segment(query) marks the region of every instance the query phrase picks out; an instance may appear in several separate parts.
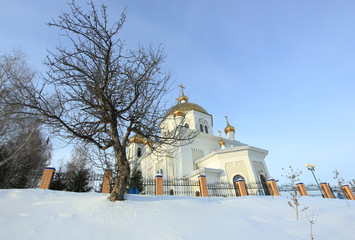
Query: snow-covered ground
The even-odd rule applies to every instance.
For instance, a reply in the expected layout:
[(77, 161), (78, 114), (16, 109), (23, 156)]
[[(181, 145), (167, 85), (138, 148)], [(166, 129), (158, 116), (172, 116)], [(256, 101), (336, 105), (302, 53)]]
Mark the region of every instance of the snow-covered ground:
[[(86, 240), (91, 239), (182, 239), (274, 239), (310, 239), (310, 225), (304, 213), (300, 213), (300, 218), (297, 222), (294, 210), (289, 206), (287, 197), (257, 197), (253, 196), (234, 198), (211, 198), (127, 195), (127, 201), (119, 202), (111, 202), (107, 200), (108, 194), (90, 193), (74, 193), (46, 190), (0, 190), (0, 238), (5, 240), (42, 239)], [(302, 206), (309, 206), (309, 216), (314, 208), (317, 212), (318, 220), (313, 226), (314, 239), (324, 240), (329, 239), (355, 239), (355, 201), (348, 201), (352, 209), (349, 209), (345, 200), (316, 198), (312, 197), (301, 197), (300, 201)]]

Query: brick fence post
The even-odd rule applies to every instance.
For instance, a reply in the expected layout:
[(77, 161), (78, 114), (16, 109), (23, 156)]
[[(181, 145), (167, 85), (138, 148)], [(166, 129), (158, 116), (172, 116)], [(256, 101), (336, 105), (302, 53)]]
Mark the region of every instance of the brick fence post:
[(163, 195), (163, 176), (159, 174), (157, 176), (156, 174), (155, 181), (155, 195)]
[(102, 191), (100, 192), (105, 193), (110, 193), (111, 191), (111, 184), (112, 174), (112, 170), (105, 170), (104, 175), (104, 177), (102, 185)]
[(246, 188), (244, 180), (240, 179), (235, 182), (236, 184), (239, 196), (244, 196), (248, 195), (246, 189)]
[(267, 181), (270, 191), (271, 191), (271, 195), (276, 196), (280, 196), (280, 194), (277, 186), (276, 183), (275, 179), (271, 178)]
[(350, 188), (349, 185), (342, 185), (341, 187), (344, 193), (345, 193), (345, 197), (348, 199), (353, 200), (355, 200), (355, 197)]
[(55, 168), (50, 166), (48, 166), (44, 171), (41, 181), (40, 186), (39, 184), (39, 189), (49, 189), (51, 182), (53, 178), (55, 172)]
[(319, 184), (321, 185), (320, 186), (326, 198), (335, 198), (329, 187), (327, 183), (323, 182)]
[(204, 175), (200, 175), (198, 178), (199, 182), (201, 197), (208, 197), (208, 189), (207, 185), (206, 176)]
[(296, 184), (296, 186), (301, 196), (308, 196), (308, 194), (304, 185), (302, 182), (300, 182)]

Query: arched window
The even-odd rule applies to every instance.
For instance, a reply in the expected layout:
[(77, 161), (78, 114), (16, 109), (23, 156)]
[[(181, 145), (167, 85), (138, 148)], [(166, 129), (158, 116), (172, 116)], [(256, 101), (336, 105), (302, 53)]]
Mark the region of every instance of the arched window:
[(203, 126), (204, 125), (200, 124), (200, 132), (203, 132)]
[(187, 128), (189, 128), (189, 126), (186, 122), (184, 126)]
[(205, 128), (205, 133), (208, 133), (208, 129), (206, 125)]
[(141, 157), (142, 153), (142, 152), (141, 148), (138, 148), (137, 153), (137, 157)]

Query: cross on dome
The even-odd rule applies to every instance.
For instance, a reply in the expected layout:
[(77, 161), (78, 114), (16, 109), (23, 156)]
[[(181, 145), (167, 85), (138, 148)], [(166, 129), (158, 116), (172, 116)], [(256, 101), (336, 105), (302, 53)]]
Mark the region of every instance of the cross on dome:
[(230, 125), (228, 121), (228, 117), (226, 116), (225, 116), (227, 122), (227, 126), (231, 126)]
[(221, 131), (218, 131), (220, 136), (220, 140), (219, 143), (221, 147), (224, 146), (225, 146), (225, 142), (223, 140), (221, 135)]
[(181, 84), (178, 86), (180, 87), (182, 92), (182, 96), (184, 96), (183, 88), (184, 89), (186, 88)]
[(227, 125), (224, 131), (225, 131), (226, 135), (227, 134), (230, 132), (234, 132), (235, 134), (235, 128), (229, 124), (228, 118), (229, 117), (225, 116), (227, 123)]
[(180, 98), (179, 99), (180, 103), (183, 103), (188, 102), (188, 97), (184, 95), (184, 91), (182, 90), (185, 88), (181, 83), (179, 86), (181, 89), (181, 93), (182, 93)]

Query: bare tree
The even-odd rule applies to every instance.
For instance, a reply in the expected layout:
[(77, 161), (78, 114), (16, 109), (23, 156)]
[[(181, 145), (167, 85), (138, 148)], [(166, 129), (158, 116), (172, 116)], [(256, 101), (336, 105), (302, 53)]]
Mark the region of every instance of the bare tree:
[(160, 132), (159, 124), (164, 118), (164, 98), (170, 86), (170, 75), (161, 67), (165, 60), (161, 47), (156, 48), (139, 46), (136, 50), (125, 50), (125, 44), (120, 38), (119, 33), (126, 19), (126, 12), (124, 11), (117, 22), (111, 25), (108, 20), (107, 8), (103, 4), (98, 11), (93, 2), (89, 3), (89, 10), (85, 11), (78, 6), (73, 1), (70, 5), (70, 12), (64, 13), (56, 20), (52, 20), (48, 25), (60, 29), (71, 47), (59, 45), (54, 52), (50, 52), (46, 62), (49, 68), (47, 76), (40, 87), (36, 82), (31, 85), (24, 85), (20, 82), (16, 83), (22, 88), (21, 94), (12, 95), (9, 104), (20, 106), (25, 109), (21, 113), (33, 114), (40, 117), (44, 123), (51, 127), (55, 133), (67, 139), (83, 141), (94, 145), (99, 149), (104, 150), (112, 148), (115, 154), (115, 160), (119, 173), (109, 200), (123, 200), (125, 191), (129, 181), (130, 169), (126, 154), (126, 149), (131, 135), (136, 134), (160, 144), (184, 143), (192, 139), (196, 134), (181, 127), (177, 127), (175, 131), (164, 137)]
[(29, 84), (36, 74), (27, 66), (24, 55), (21, 51), (17, 50), (10, 53), (6, 53), (0, 56), (0, 188), (20, 188), (35, 187), (44, 168), (51, 156), (51, 146), (49, 143), (49, 139), (44, 136), (37, 118), (33, 116), (24, 115), (20, 113), (23, 110), (21, 106), (6, 104), (11, 96), (19, 94), (21, 90), (16, 83), (21, 82), (23, 86)]
[(35, 72), (28, 67), (26, 63), (24, 54), (19, 50), (15, 50), (10, 53), (6, 53), (0, 56), (0, 144), (8, 141), (15, 133), (19, 134), (19, 131), (22, 131), (21, 127), (25, 127), (25, 125), (32, 125), (33, 122), (35, 122), (34, 118), (29, 119), (29, 118), (23, 115), (16, 113), (20, 106), (14, 105), (6, 104), (8, 99), (10, 95), (14, 95), (19, 94), (20, 90), (18, 87), (17, 82), (21, 82), (22, 85), (26, 85), (31, 82), (34, 76), (35, 76)]
[(41, 132), (39, 127), (34, 122), (32, 126), (26, 126), (26, 128), (21, 128), (22, 132), (13, 134), (11, 139), (6, 142), (2, 142), (0, 149), (0, 188), (31, 188), (36, 187), (45, 167), (48, 163), (51, 156), (51, 146)]

